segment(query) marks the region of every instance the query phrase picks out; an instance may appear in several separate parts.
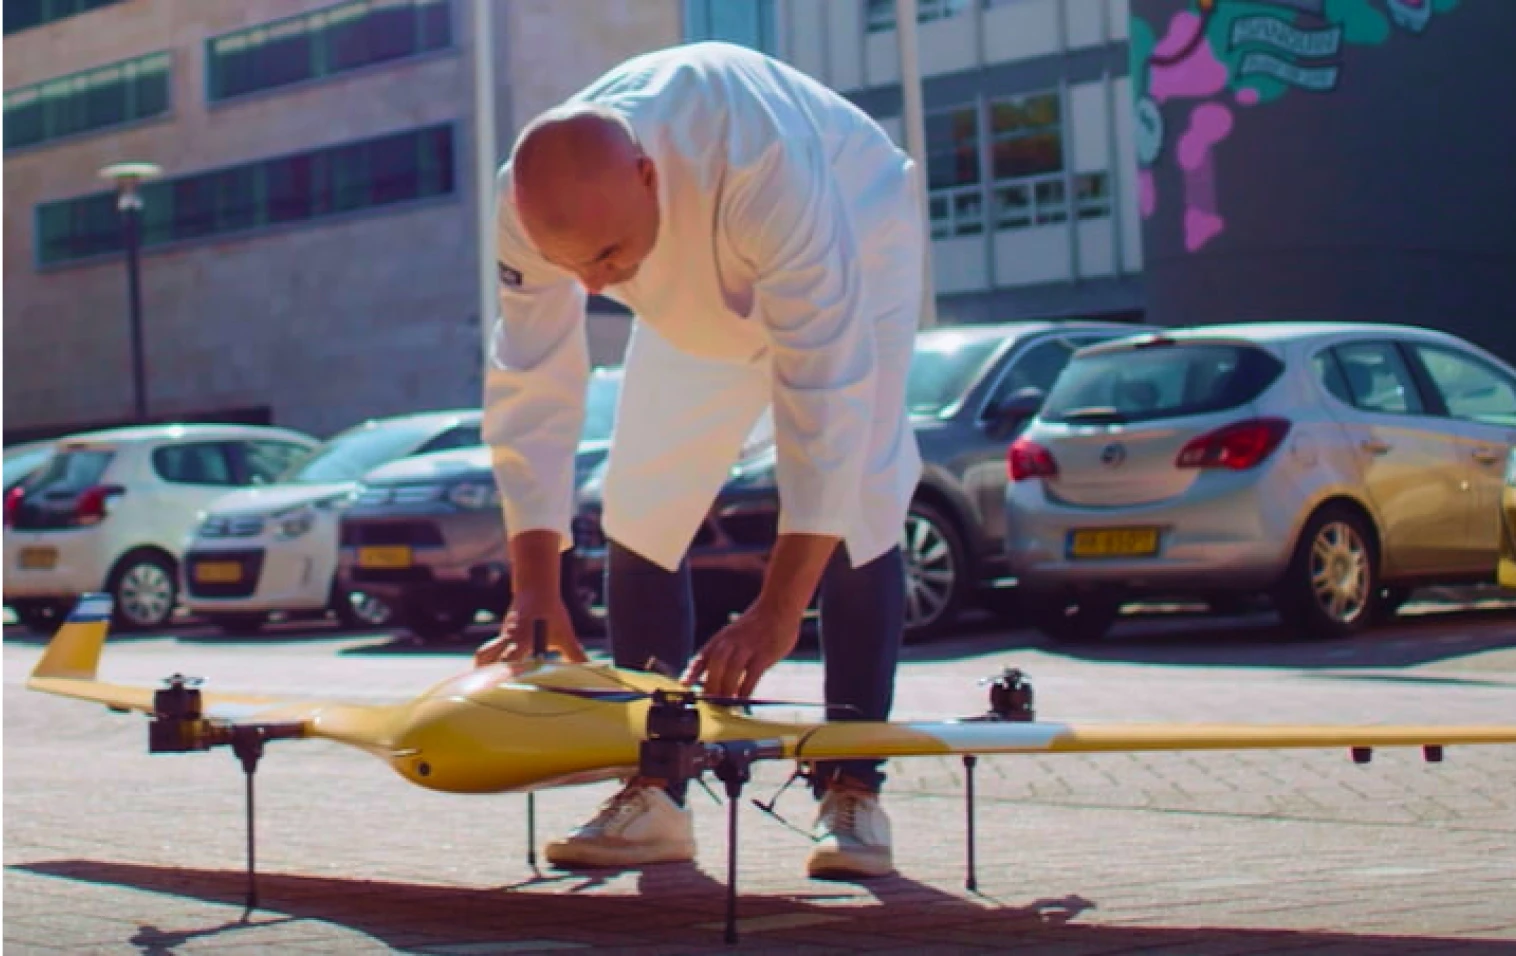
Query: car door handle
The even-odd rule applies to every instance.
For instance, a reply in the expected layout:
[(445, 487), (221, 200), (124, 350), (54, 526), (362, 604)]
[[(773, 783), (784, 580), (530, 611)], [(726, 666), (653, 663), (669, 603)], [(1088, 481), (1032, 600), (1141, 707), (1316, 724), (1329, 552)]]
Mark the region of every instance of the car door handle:
[(1494, 449), (1486, 448), (1477, 448), (1472, 450), (1471, 455), (1477, 461), (1484, 464), (1496, 464), (1502, 461), (1504, 456)]
[(1393, 446), (1389, 443), (1381, 440), (1371, 440), (1362, 441), (1361, 446), (1365, 451), (1377, 456), (1385, 454), (1392, 450)]

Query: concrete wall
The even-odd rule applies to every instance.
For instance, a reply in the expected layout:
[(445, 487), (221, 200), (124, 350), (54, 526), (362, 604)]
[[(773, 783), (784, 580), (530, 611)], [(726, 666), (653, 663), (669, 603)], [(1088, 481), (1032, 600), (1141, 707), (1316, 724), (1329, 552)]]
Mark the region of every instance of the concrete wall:
[(1132, 58), (1150, 320), (1169, 323), (1288, 318), (1319, 318), (1400, 322), (1446, 328), (1516, 360), (1516, 112), (1510, 105), (1516, 82), (1508, 42), (1516, 35), (1516, 4), (1497, 0), (1364, 0), (1331, 4), (1308, 0), (1220, 4), (1206, 21), (1184, 0), (1133, 0)]

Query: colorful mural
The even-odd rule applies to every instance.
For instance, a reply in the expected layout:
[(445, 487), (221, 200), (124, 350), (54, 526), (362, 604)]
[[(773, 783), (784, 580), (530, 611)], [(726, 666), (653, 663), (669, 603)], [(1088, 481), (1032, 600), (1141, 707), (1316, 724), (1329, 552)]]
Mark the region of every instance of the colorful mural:
[(1161, 201), (1153, 169), (1171, 153), (1181, 172), (1183, 194), (1171, 200), (1183, 203), (1182, 225), (1186, 250), (1196, 252), (1225, 231), (1225, 216), (1216, 201), (1215, 151), (1232, 133), (1238, 110), (1263, 107), (1295, 91), (1320, 95), (1335, 91), (1344, 68), (1347, 46), (1380, 46), (1397, 33), (1422, 34), (1435, 17), (1455, 9), (1461, 0), (1192, 0), (1157, 29), (1138, 15), (1140, 0), (1133, 3), (1130, 44), (1136, 113), (1135, 138), (1139, 170), (1139, 204), (1143, 219), (1152, 218)]

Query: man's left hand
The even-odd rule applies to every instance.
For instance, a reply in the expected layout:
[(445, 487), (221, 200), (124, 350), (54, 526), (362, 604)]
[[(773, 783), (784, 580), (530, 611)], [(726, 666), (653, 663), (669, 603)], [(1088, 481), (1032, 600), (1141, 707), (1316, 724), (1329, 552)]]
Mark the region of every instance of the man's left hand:
[(761, 604), (755, 604), (709, 640), (688, 666), (682, 680), (687, 685), (703, 682), (702, 693), (714, 696), (750, 696), (765, 672), (789, 654), (796, 646), (803, 617), (772, 610)]

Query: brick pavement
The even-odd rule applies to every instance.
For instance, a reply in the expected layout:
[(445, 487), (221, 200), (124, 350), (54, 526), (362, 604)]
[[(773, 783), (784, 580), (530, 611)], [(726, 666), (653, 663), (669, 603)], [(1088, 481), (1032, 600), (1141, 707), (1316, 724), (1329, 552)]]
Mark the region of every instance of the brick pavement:
[[(742, 809), (740, 952), (970, 952), (1004, 949), (1041, 953), (1516, 953), (1516, 748), (1453, 748), (1442, 765), (1424, 765), (1414, 750), (1383, 751), (1366, 767), (1337, 752), (1260, 752), (989, 758), (979, 761), (979, 896), (963, 890), (962, 764), (954, 758), (894, 762), (888, 788), (901, 876), (869, 885), (810, 882), (799, 873), (807, 842), (749, 805)], [(148, 757), (142, 720), (20, 690), (38, 648), (6, 641), (5, 943), (7, 951), (134, 953), (338, 952), (499, 953), (588, 949), (659, 953), (722, 951), (725, 809), (693, 790), (703, 855), (698, 864), (623, 873), (533, 876), (525, 862), (524, 797), (452, 797), (411, 788), (375, 759), (321, 741), (272, 746), (257, 776), (261, 910), (242, 923), (242, 776), (229, 753)], [(1044, 719), (1448, 722), (1516, 720), (1516, 667), (1505, 663), (1513, 626), (1509, 619), (1407, 627), (1368, 642), (1277, 649), (1249, 639), (1201, 639), (1175, 651), (1156, 636), (1090, 660), (986, 636), (912, 651), (899, 686), (898, 716), (956, 716), (983, 706), (974, 680), (1008, 662), (1028, 668)], [(327, 680), (354, 687), (353, 696), (387, 697), (415, 690), (466, 665), (462, 655), (397, 653), (380, 639), (231, 645), (212, 640), (152, 639), (112, 643), (103, 667), (111, 679), (153, 682), (176, 669), (205, 675), (214, 688), (319, 693)], [(539, 841), (578, 822), (609, 790), (602, 784), (538, 797)], [(778, 668), (765, 693), (812, 698), (820, 691), (820, 668), (800, 660)], [(793, 788), (778, 801), (780, 814), (808, 825), (811, 801)], [(748, 796), (770, 798), (788, 770), (762, 767)]]

